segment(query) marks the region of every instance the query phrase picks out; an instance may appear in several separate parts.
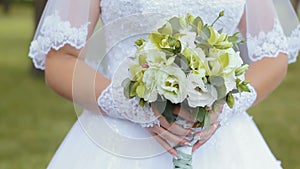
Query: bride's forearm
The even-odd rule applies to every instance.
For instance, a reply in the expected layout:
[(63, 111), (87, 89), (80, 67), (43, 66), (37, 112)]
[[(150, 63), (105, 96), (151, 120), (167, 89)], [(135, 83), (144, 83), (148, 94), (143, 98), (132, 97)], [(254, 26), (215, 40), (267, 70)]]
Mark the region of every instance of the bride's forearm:
[(50, 51), (46, 59), (45, 79), (48, 86), (53, 89), (56, 93), (82, 107), (88, 109), (92, 111), (98, 111), (97, 98), (103, 90), (109, 85), (110, 81), (106, 78), (101, 75), (87, 65), (82, 59), (78, 58), (79, 51), (74, 52), (73, 48), (70, 53), (67, 49), (71, 47), (67, 47), (63, 49), (58, 51), (54, 50)]
[(250, 81), (251, 84), (255, 89), (257, 93), (257, 97), (255, 103), (254, 101), (254, 105), (260, 102), (264, 99), (281, 83), (285, 76), (287, 71), (288, 65), (288, 58), (286, 54), (280, 53), (278, 57), (274, 58), (265, 58), (259, 61), (258, 61), (251, 63), (249, 68), (247, 72), (246, 73), (246, 79)]

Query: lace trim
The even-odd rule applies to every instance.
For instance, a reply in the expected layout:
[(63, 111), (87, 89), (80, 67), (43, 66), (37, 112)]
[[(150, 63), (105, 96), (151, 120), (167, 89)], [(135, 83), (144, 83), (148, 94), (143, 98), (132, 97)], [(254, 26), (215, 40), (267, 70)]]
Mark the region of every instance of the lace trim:
[(29, 55), (33, 60), (35, 67), (41, 69), (45, 69), (45, 58), (47, 54), (51, 48), (57, 50), (64, 46), (64, 45), (69, 44), (77, 49), (81, 48), (85, 45), (88, 32), (88, 28), (89, 22), (82, 25), (78, 28), (73, 27), (69, 21), (63, 21), (59, 15), (57, 11), (55, 13), (46, 17), (43, 24), (41, 26), (40, 33), (35, 40), (31, 42)]
[(238, 93), (234, 95), (235, 101), (234, 106), (232, 109), (230, 108), (225, 104), (223, 110), (218, 119), (219, 120), (221, 125), (226, 125), (231, 117), (236, 113), (240, 113), (245, 111), (251, 107), (257, 97), (257, 94), (254, 88), (250, 85), (248, 85), (249, 88), (251, 92), (244, 92), (240, 94)]
[(286, 37), (283, 32), (282, 28), (278, 19), (274, 19), (274, 25), (272, 30), (266, 33), (266, 32), (261, 31), (257, 36), (253, 36), (249, 34), (247, 35), (247, 39), (249, 56), (252, 61), (255, 61), (263, 59), (265, 57), (277, 57), (277, 55), (281, 52), (288, 54), (289, 53), (288, 42)]
[(123, 94), (123, 89), (119, 87), (117, 88), (113, 88), (111, 84), (102, 92), (98, 99), (98, 104), (101, 108), (102, 110), (106, 112), (107, 115), (111, 117), (116, 118), (126, 119), (139, 124), (143, 127), (152, 127), (155, 125), (160, 125), (160, 123), (158, 119), (154, 114), (150, 106), (143, 106), (145, 107), (140, 106), (139, 101), (135, 99), (127, 99)]
[(300, 24), (298, 24), (297, 28), (293, 30), (291, 34), (288, 38), (288, 43), (289, 59), (289, 63), (292, 63), (296, 61), (298, 54), (298, 53), (300, 49)]

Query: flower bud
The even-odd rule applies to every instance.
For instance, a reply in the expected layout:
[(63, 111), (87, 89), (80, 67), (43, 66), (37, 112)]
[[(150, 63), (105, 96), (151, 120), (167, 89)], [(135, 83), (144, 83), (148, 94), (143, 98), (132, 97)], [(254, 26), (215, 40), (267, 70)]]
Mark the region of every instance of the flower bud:
[(238, 76), (242, 75), (249, 67), (250, 66), (246, 64), (240, 67), (235, 70), (235, 75)]
[(235, 101), (233, 96), (230, 92), (227, 96), (226, 101), (227, 105), (231, 108), (233, 108), (234, 103)]
[(145, 40), (141, 38), (140, 38), (136, 40), (135, 43), (137, 46), (142, 46), (144, 44)]

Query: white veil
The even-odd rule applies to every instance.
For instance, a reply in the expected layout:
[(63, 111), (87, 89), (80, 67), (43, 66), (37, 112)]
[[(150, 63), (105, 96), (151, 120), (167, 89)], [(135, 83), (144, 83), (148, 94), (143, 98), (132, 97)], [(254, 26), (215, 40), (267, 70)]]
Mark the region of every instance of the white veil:
[(285, 53), (289, 56), (289, 63), (295, 62), (298, 55), (298, 51), (300, 50), (300, 27), (298, 18), (289, 0), (246, 0), (245, 12), (240, 29), (246, 36), (246, 48), (242, 48), (248, 52), (242, 50), (244, 60), (249, 63), (259, 60), (265, 57), (276, 57), (280, 52)]
[(67, 44), (68, 44), (78, 49), (83, 47), (85, 45), (88, 34), (88, 26), (90, 23), (90, 18), (91, 12), (93, 8), (97, 8), (100, 13), (100, 6), (99, 1), (91, 0), (50, 0), (48, 1), (32, 42), (30, 48), (29, 56), (33, 59), (35, 66), (40, 69), (44, 69), (45, 57), (51, 48), (53, 48), (57, 50)]

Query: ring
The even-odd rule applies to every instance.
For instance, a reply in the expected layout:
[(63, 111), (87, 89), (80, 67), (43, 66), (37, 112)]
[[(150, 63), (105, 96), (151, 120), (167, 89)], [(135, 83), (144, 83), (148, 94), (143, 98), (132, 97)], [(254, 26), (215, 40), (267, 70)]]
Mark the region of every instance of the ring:
[(197, 141), (201, 140), (201, 137), (198, 135), (194, 137), (194, 140), (198, 140)]
[(215, 128), (219, 127), (218, 126), (218, 124), (214, 123), (213, 126)]

